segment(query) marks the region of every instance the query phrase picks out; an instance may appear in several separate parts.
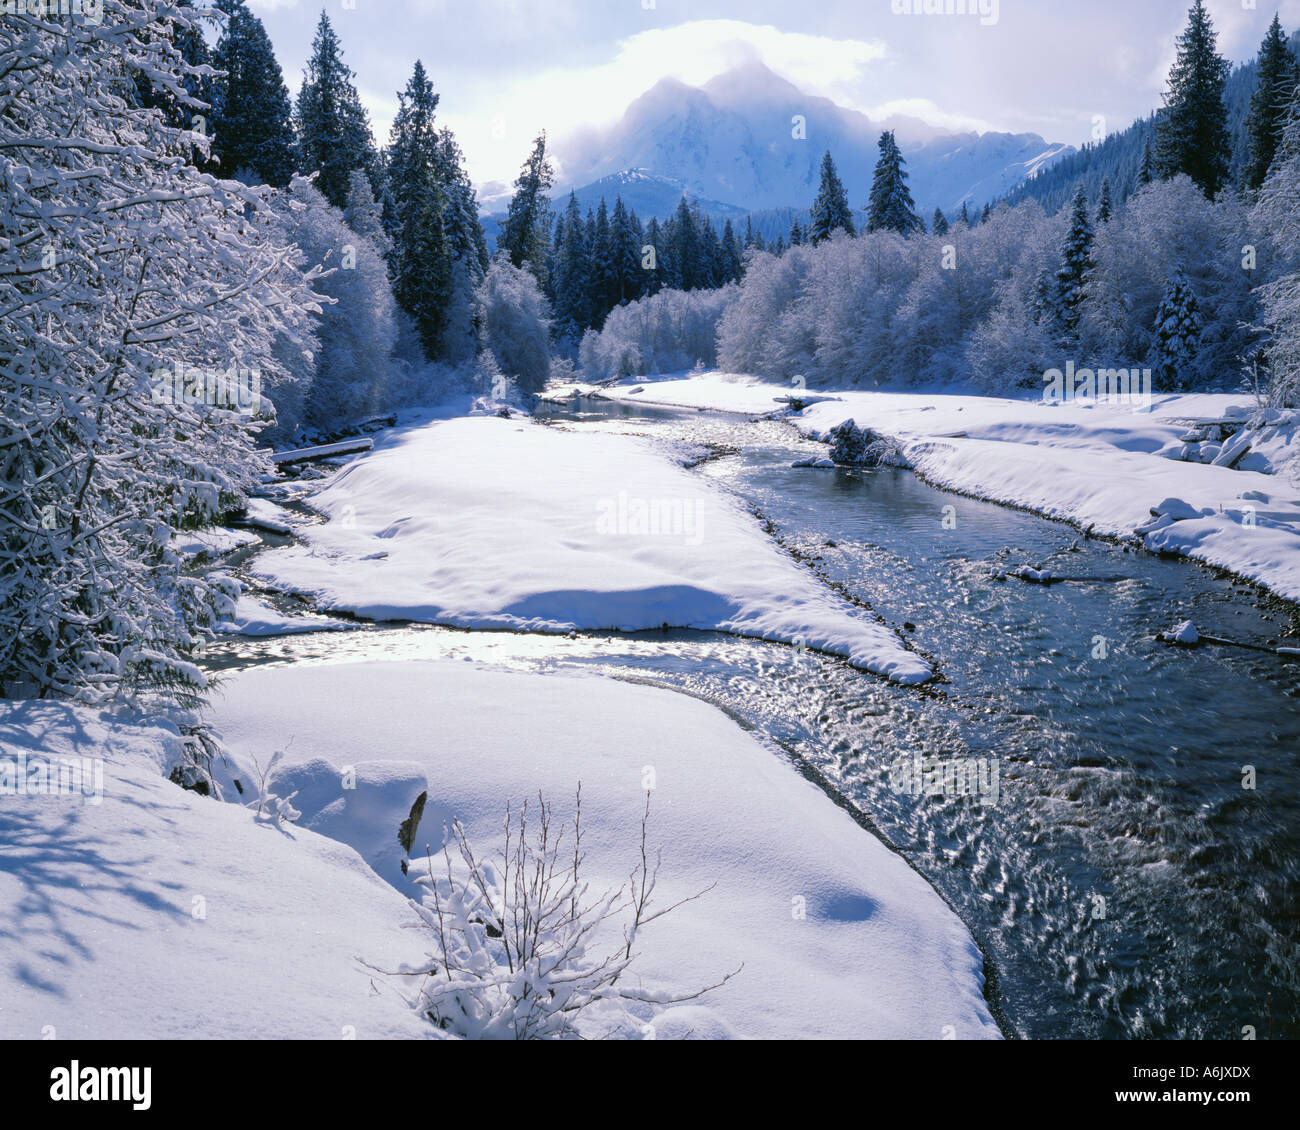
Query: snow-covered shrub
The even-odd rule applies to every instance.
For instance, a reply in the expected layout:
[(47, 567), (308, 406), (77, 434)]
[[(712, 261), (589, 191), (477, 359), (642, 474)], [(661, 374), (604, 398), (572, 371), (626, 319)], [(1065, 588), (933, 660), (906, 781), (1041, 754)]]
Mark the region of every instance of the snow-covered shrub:
[(734, 285), (719, 289), (690, 291), (666, 290), (611, 310), (601, 331), (590, 330), (584, 335), (579, 352), (580, 366), (589, 377), (603, 379), (687, 370), (698, 365), (713, 369), (717, 364), (717, 327), (723, 312), (736, 293)]
[(194, 9), (157, 0), (105, 0), (95, 15), (0, 19), (0, 179), (7, 186), (0, 257), (0, 521), (0, 695), (68, 695), (91, 701), (119, 688), (140, 695), (157, 692), (189, 706), (201, 697), (207, 682), (192, 658), (233, 604), (231, 584), (191, 575), (170, 545), (173, 531), (210, 522), (239, 503), (263, 467), (252, 444), (258, 424), (255, 385), (219, 384), (212, 373), (243, 370), (271, 387), (287, 375), (274, 343), (303, 346), (315, 302), (291, 246), (268, 237), (262, 191), (215, 179), (184, 163), (195, 150), (206, 153), (208, 138), (173, 127), (160, 112), (140, 107), (131, 92), (141, 83), (185, 101), (184, 84), (193, 75), (174, 43), (196, 17)]
[[(314, 429), (332, 429), (377, 413), (382, 402), (397, 334), (396, 309), (383, 257), (371, 241), (348, 226), (341, 211), (333, 207), (307, 179), (295, 178), (287, 192), (277, 195), (277, 210), (281, 217), (283, 238), (302, 249), (305, 266), (323, 268), (315, 289), (334, 301), (325, 303), (318, 318), (315, 372), (305, 397), (303, 423)], [(280, 433), (285, 434), (288, 423), (281, 414)]]
[(298, 795), (297, 791), (285, 796), (278, 795), (273, 789), (271, 781), (275, 768), (283, 758), (283, 751), (276, 751), (265, 766), (255, 760), (253, 767), (256, 778), (257, 796), (255, 800), (248, 802), (247, 806), (253, 809), (257, 820), (278, 825), (295, 822), (301, 817), (301, 813), (293, 807), (292, 801)]
[(548, 304), (532, 273), (528, 269), (514, 267), (508, 260), (499, 257), (493, 260), (485, 277), (476, 294), (475, 307), (483, 349), (491, 353), (503, 372), (525, 392), (535, 393), (545, 388), (550, 369), (550, 318)]
[[(580, 788), (570, 829), (558, 827), (549, 804), (539, 795), (537, 810), (506, 811), (504, 847), (495, 861), (477, 855), (459, 822), (451, 830), (451, 843), (444, 847), (440, 869), (429, 856), (425, 874), (416, 879), (426, 888), (423, 901), (411, 903), (435, 944), (415, 1006), (442, 1030), (469, 1039), (565, 1039), (592, 1034), (635, 1036), (644, 1030), (644, 1018), (667, 1005), (695, 999), (731, 978), (685, 996), (647, 990), (623, 978), (636, 957), (633, 948), (640, 930), (680, 904), (657, 909), (652, 902), (659, 866), (648, 854), (649, 793), (641, 826), (640, 853), (628, 883), (617, 890), (593, 894), (584, 878)], [(604, 941), (608, 924), (622, 920), (622, 939), (616, 946)], [(628, 1006), (638, 1006), (643, 1019), (632, 1018)]]
[(485, 350), (480, 354), (472, 368), (472, 386), (476, 393), (471, 410), (471, 414), (487, 414), (508, 417), (514, 412), (526, 413), (528, 409), (527, 398), (522, 394), (516, 381), (502, 371), (493, 354)]
[(828, 437), (832, 447), (830, 457), (836, 464), (869, 466), (894, 465), (901, 461), (901, 450), (895, 441), (868, 428), (859, 428), (853, 419), (849, 419), (830, 431)]
[(568, 357), (553, 357), (550, 368), (549, 384), (571, 384), (577, 382), (579, 377), (576, 361)]

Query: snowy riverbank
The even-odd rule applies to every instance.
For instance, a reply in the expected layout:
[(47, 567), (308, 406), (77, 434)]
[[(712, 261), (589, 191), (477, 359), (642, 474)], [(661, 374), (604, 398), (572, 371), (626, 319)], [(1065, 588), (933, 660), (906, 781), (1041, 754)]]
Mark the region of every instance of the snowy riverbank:
[(565, 433), (532, 422), (481, 416), (432, 422), (388, 432), (371, 452), (350, 465), (309, 501), (330, 520), (302, 530), (302, 543), (267, 552), (257, 560), (253, 574), (261, 584), (312, 595), (320, 608), (375, 620), (400, 619), (472, 628), (564, 632), (576, 629), (646, 630), (664, 627), (718, 630), (839, 654), (858, 667), (909, 685), (924, 682), (934, 674), (927, 662), (869, 614), (835, 595), (779, 549), (740, 505), (638, 438)]
[(421, 790), (430, 796), (417, 843), (438, 848), (443, 819), (460, 818), (477, 847), (497, 851), (505, 805), (542, 790), (565, 819), (578, 781), (582, 781), (584, 841), (592, 886), (620, 885), (634, 865), (647, 770), (654, 772), (649, 845), (662, 847), (661, 904), (716, 886), (644, 930), (633, 970), (647, 989), (693, 993), (744, 964), (727, 985), (656, 1020), (658, 1037), (736, 1035), (752, 1037), (996, 1038), (997, 1030), (982, 999), (982, 959), (967, 930), (921, 878), (780, 758), (713, 708), (678, 694), (594, 678), (508, 673), (453, 662), (263, 668), (232, 678), (216, 705), (216, 720), (235, 754), (226, 778), (250, 779), (252, 763), (288, 750), (274, 785), (302, 814), (297, 825), (258, 822), (250, 809), (186, 793), (164, 779), (178, 742), (168, 727), (61, 704), (19, 703), (0, 706), (0, 759), (37, 754), (105, 759), (102, 803), (61, 796), (4, 796), (0, 805), (7, 864), (0, 865), (0, 928), (13, 942), (0, 958), (0, 1037), (176, 1038), (209, 1037), (318, 1038), (421, 1037), (434, 1032), (405, 1002), (415, 986), (374, 972), (420, 962), (429, 948), (405, 899), (414, 889), (400, 873), (396, 831)]
[[(1039, 401), (942, 394), (830, 391), (806, 394), (807, 407), (790, 418), (804, 433), (821, 436), (846, 419), (898, 439), (907, 463), (934, 485), (1069, 521), (1097, 535), (1142, 539), (1148, 548), (1182, 554), (1248, 578), (1291, 600), (1300, 600), (1300, 487), (1291, 476), (1300, 447), (1300, 427), (1290, 418), (1249, 428), (1255, 409), (1244, 395), (1156, 395), (1149, 410), (1135, 412), (1130, 405), (1078, 402), (1050, 406)], [(757, 378), (711, 373), (686, 377), (644, 378), (597, 390), (600, 396), (619, 401), (766, 415), (783, 407), (776, 399), (805, 394)], [(1237, 440), (1194, 439), (1221, 427)], [(1186, 459), (1233, 458), (1236, 468)]]

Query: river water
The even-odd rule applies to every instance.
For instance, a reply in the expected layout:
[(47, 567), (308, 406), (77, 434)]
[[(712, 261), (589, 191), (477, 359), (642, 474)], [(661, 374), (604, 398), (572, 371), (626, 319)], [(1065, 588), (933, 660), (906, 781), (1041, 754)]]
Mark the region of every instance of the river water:
[[(804, 764), (931, 882), (968, 925), (990, 961), (995, 1001), (1009, 1032), (1028, 1038), (1239, 1038), (1251, 1027), (1260, 1039), (1300, 1036), (1300, 663), (1260, 652), (1225, 647), (1174, 649), (1154, 640), (1157, 632), (1189, 618), (1204, 632), (1254, 644), (1298, 643), (1300, 611), (1215, 571), (1084, 536), (1065, 524), (935, 490), (906, 471), (795, 470), (792, 460), (823, 451), (780, 422), (587, 401), (544, 410), (554, 427), (650, 435), (676, 454), (714, 452), (694, 469), (762, 515), (781, 544), (814, 571), (895, 627), (934, 662), (942, 678), (932, 688), (903, 689), (821, 655), (712, 632), (595, 633), (566, 638), (400, 625), (265, 640), (235, 639), (213, 647), (209, 664), (218, 671), (272, 663), (465, 656), (531, 670), (579, 667), (662, 682), (716, 702)], [(997, 762), (998, 798), (918, 796), (899, 788), (894, 765), (917, 757)], [(1070, 581), (1045, 587), (997, 577), (1017, 565), (1047, 567)], [(1247, 766), (1253, 767), (1255, 788), (1242, 787)]]

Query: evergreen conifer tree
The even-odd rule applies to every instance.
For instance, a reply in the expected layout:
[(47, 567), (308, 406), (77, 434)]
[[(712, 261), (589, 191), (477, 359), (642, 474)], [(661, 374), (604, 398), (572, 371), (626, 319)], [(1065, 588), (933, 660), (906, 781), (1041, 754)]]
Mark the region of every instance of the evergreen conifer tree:
[(339, 208), (345, 207), (351, 171), (364, 168), (375, 182), (378, 178), (378, 160), (370, 130), (369, 121), (353, 81), (353, 73), (343, 62), (341, 44), (326, 14), (322, 11), (303, 83), (298, 96), (295, 119), (297, 125), (300, 169), (305, 173), (319, 172), (315, 185), (331, 204)]
[(1055, 323), (1067, 336), (1073, 336), (1078, 327), (1084, 290), (1093, 266), (1092, 252), (1094, 240), (1094, 232), (1089, 217), (1087, 197), (1084, 187), (1080, 185), (1074, 197), (1070, 225), (1061, 252), (1061, 262), (1057, 272), (1053, 309)]
[(808, 241), (815, 245), (827, 241), (835, 230), (842, 230), (853, 236), (856, 232), (846, 192), (836, 170), (831, 154), (827, 151), (822, 161), (819, 192), (812, 209), (812, 222)]
[(1300, 79), (1300, 64), (1291, 50), (1276, 13), (1261, 48), (1258, 63), (1258, 83), (1252, 98), (1246, 126), (1249, 142), (1249, 156), (1243, 179), (1247, 189), (1259, 190), (1273, 162), (1279, 140), (1286, 123), (1290, 105)]
[(219, 158), (218, 175), (231, 179), (242, 173), (252, 173), (260, 182), (279, 187), (286, 186), (294, 171), (296, 159), (292, 112), (289, 93), (269, 38), (259, 18), (249, 10), (243, 0), (220, 0), (218, 5), (227, 15), (212, 64), (223, 73), (214, 81), (214, 148)]
[(1097, 224), (1106, 224), (1112, 219), (1114, 212), (1111, 184), (1108, 178), (1104, 178), (1101, 189), (1097, 212)]
[(441, 357), (448, 320), (448, 308), (452, 285), (451, 255), (443, 218), (450, 203), (446, 187), (440, 180), (440, 138), (434, 121), (438, 99), (421, 61), (417, 61), (406, 89), (398, 94), (399, 106), (390, 135), (387, 184), (392, 213), (388, 225), (396, 248), (391, 261), (395, 299), (413, 320), (426, 356), (431, 360)]
[(1214, 199), (1228, 181), (1231, 147), (1224, 93), (1230, 65), (1217, 52), (1217, 37), (1203, 0), (1194, 0), (1186, 30), (1178, 39), (1177, 59), (1171, 71), (1165, 104), (1156, 122), (1155, 168), (1164, 180), (1180, 174), (1187, 174), (1208, 198)]
[(905, 163), (892, 131), (885, 131), (879, 141), (879, 157), (875, 170), (868, 208), (866, 231), (890, 230), (908, 236), (922, 228), (907, 182)]
[(1178, 267), (1169, 280), (1156, 316), (1155, 328), (1157, 343), (1156, 383), (1159, 388), (1169, 390), (1185, 385), (1189, 365), (1194, 361), (1200, 346), (1203, 324), (1196, 299), (1186, 274)]
[[(516, 190), (496, 245), (517, 269), (526, 266), (545, 290), (547, 283), (547, 265), (552, 215), (550, 208), (550, 194), (554, 173), (546, 152), (546, 135), (544, 131), (535, 140), (533, 150), (527, 158), (515, 183)], [(598, 254), (593, 244), (592, 254)]]

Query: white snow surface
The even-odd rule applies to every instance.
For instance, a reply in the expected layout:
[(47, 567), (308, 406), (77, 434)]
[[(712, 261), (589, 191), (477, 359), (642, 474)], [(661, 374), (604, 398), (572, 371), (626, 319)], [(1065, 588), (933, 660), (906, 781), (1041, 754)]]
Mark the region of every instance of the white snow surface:
[[(828, 1038), (942, 1038), (948, 1024), (959, 1038), (998, 1038), (982, 995), (982, 957), (964, 926), (921, 877), (781, 758), (710, 705), (673, 692), (583, 675), (506, 672), (452, 661), (263, 668), (240, 674), (223, 686), (215, 721), (242, 766), (287, 749), (274, 784), (303, 813), (296, 836), (311, 828), (354, 846), (383, 877), (405, 892), (395, 831), (422, 790), (430, 791), (414, 854), (441, 847), (444, 823), (459, 818), (481, 854), (499, 851), (505, 807), (541, 792), (567, 822), (580, 780), (587, 876), (594, 890), (621, 886), (636, 864), (647, 766), (655, 773), (648, 845), (664, 849), (657, 898), (664, 907), (716, 883), (712, 890), (645, 928), (633, 972), (649, 988), (689, 994), (744, 964), (728, 985), (657, 1020), (657, 1035)], [(349, 940), (350, 924), (331, 914), (328, 903), (320, 908), (336, 937)], [(339, 787), (346, 766), (355, 766), (357, 789)], [(804, 899), (806, 919), (794, 915), (795, 899)]]
[(718, 630), (807, 647), (846, 657), (853, 665), (905, 684), (932, 678), (932, 667), (875, 618), (838, 597), (776, 546), (738, 503), (636, 437), (567, 433), (523, 420), (473, 417), (437, 421), (388, 433), (373, 452), (352, 463), (310, 500), (330, 521), (302, 530), (303, 544), (267, 551), (257, 559), (253, 575), (271, 587), (310, 593), (322, 609), (344, 610), (372, 620), (400, 619), (474, 628), (565, 632), (577, 629), (643, 630), (663, 627)]
[(320, 616), (298, 616), (282, 613), (267, 603), (245, 593), (238, 598), (233, 619), (219, 624), (217, 628), (218, 633), (257, 637), (265, 637), (308, 633), (317, 631), (346, 630), (355, 626), (337, 619)]
[(260, 540), (256, 534), (246, 530), (234, 530), (222, 527), (211, 527), (202, 530), (182, 531), (175, 533), (171, 540), (171, 548), (183, 558), (193, 558), (203, 554), (211, 558), (221, 557), (247, 546), (255, 544)]
[(407, 903), (348, 846), (302, 828), (257, 824), (250, 810), (183, 791), (164, 776), (179, 751), (177, 731), (162, 724), (55, 703), (0, 702), (0, 758), (16, 763), (19, 755), (104, 759), (103, 800), (96, 806), (68, 796), (0, 795), (0, 1039), (341, 1039), (350, 1031), (358, 1038), (422, 1038), (432, 1034), (400, 996), (356, 959), (390, 967), (420, 958)]
[[(561, 821), (571, 816), (573, 789), (582, 781), (586, 874), (594, 889), (621, 886), (636, 863), (646, 767), (656, 772), (648, 843), (664, 850), (657, 897), (660, 906), (717, 886), (642, 930), (632, 972), (643, 987), (685, 995), (744, 965), (730, 983), (655, 1020), (657, 1037), (943, 1038), (998, 1038), (984, 1001), (981, 953), (960, 921), (921, 877), (772, 751), (707, 704), (672, 692), (592, 677), (495, 671), (459, 662), (261, 668), (231, 677), (215, 712), (234, 755), (224, 772), (231, 804), (185, 792), (165, 778), (180, 749), (170, 724), (64, 704), (19, 701), (0, 705), (0, 760), (37, 756), (104, 759), (102, 803), (63, 796), (0, 796), (0, 1039), (427, 1038), (439, 1035), (409, 1005), (413, 982), (375, 972), (420, 966), (430, 948), (406, 899), (418, 889), (400, 873), (396, 829), (421, 790), (431, 793), (417, 843), (439, 846), (444, 821), (459, 817), (481, 854), (496, 853), (506, 804), (543, 791)], [(272, 786), (302, 813), (297, 825), (258, 822), (230, 785), (287, 748)], [(356, 789), (343, 788), (345, 766), (354, 770)]]
[[(1177, 461), (1190, 421), (1245, 421), (1258, 411), (1245, 396), (1212, 394), (1156, 395), (1148, 411), (1121, 404), (1073, 402), (1052, 407), (1037, 400), (934, 393), (843, 391), (791, 418), (802, 431), (823, 434), (847, 418), (898, 439), (910, 466), (936, 486), (1023, 508), (1070, 522), (1099, 535), (1143, 538), (1148, 548), (1183, 554), (1255, 581), (1288, 599), (1300, 600), (1300, 485), (1288, 474)], [(632, 398), (626, 385), (600, 389), (600, 395), (617, 400), (756, 414), (779, 410), (776, 398), (792, 395), (790, 388), (744, 375), (709, 373), (693, 377), (637, 378), (644, 391)], [(1259, 450), (1269, 454), (1256, 465), (1285, 468), (1300, 445), (1294, 423), (1258, 430)], [(1150, 524), (1163, 503), (1199, 515)]]

